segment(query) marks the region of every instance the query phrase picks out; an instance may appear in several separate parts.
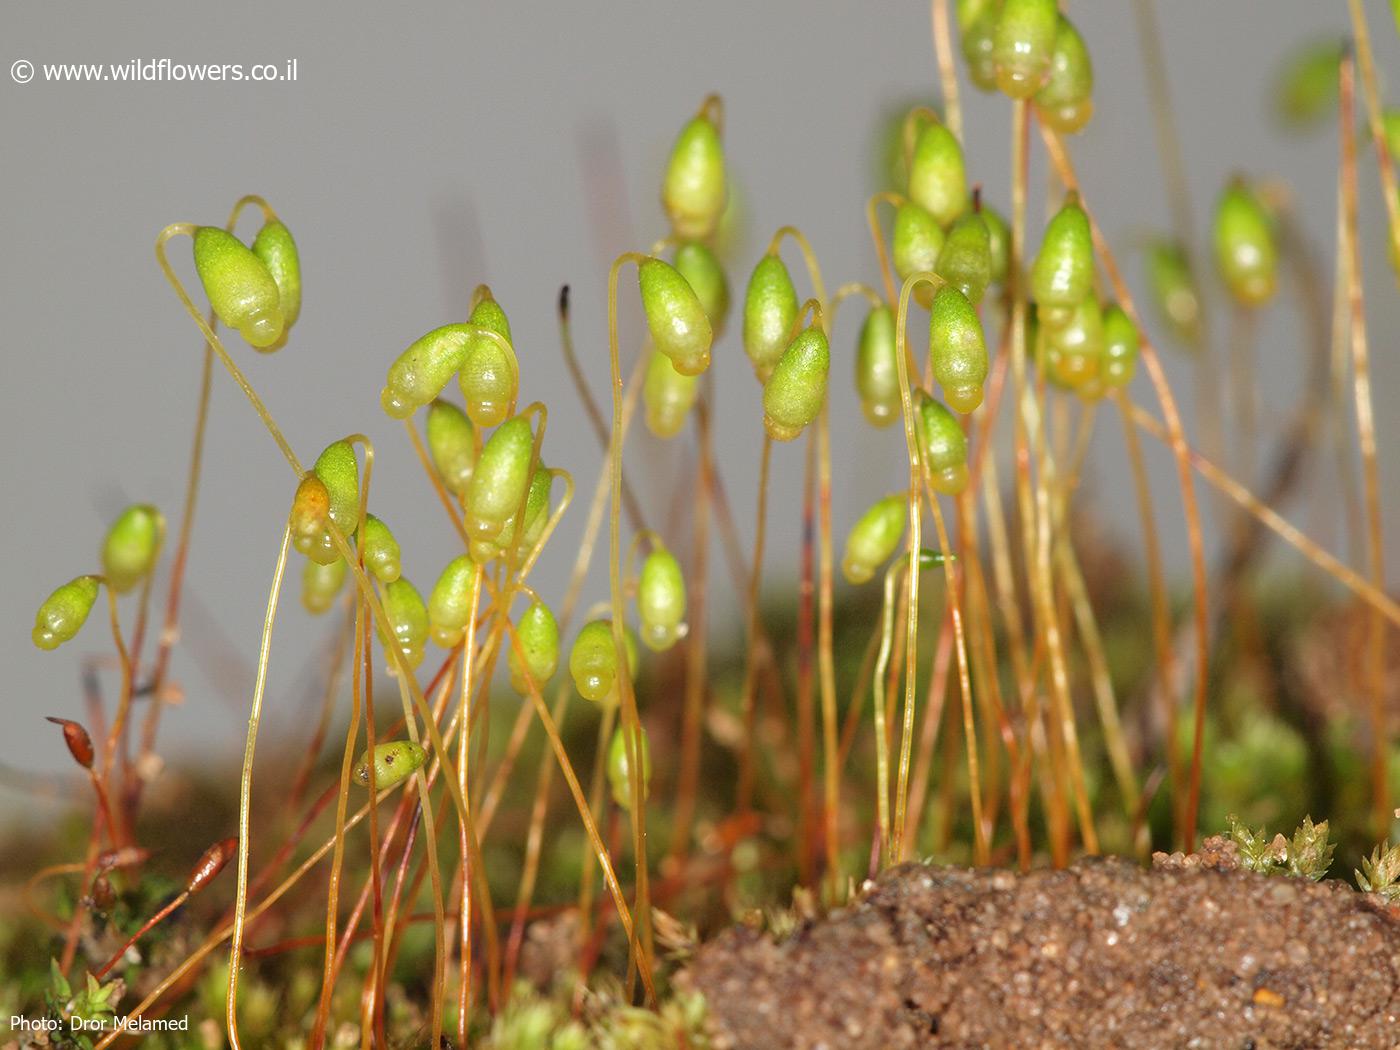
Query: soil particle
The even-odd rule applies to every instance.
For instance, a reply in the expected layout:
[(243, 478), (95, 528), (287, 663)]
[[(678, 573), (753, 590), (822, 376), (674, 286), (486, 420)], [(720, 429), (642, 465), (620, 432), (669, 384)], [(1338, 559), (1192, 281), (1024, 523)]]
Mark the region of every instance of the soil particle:
[(858, 901), (821, 922), (807, 924), (780, 944), (750, 929), (735, 928), (703, 947), (682, 980), (705, 994), (718, 1050), (789, 1047), (819, 1050), (920, 1047), (1231, 1048), (1346, 1048), (1360, 1050), (1400, 1048), (1400, 919), (1340, 882), (1315, 883), (1232, 870), (1234, 856), (1217, 843), (1191, 858), (1159, 856), (1154, 871), (1119, 860), (1085, 860), (1066, 870), (1012, 874), (905, 864), (886, 873)]

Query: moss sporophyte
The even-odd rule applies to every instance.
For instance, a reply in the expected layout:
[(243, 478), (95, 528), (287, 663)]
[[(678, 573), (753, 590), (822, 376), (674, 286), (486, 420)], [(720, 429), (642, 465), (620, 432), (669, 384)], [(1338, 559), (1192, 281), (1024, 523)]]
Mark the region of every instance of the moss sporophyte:
[[(940, 862), (1065, 867), (1081, 854), (1194, 848), (1201, 832), (1231, 829), (1209, 848), (1260, 874), (1323, 878), (1336, 848), (1375, 902), (1397, 897), (1400, 850), (1390, 845), (1396, 765), (1385, 647), (1400, 611), (1386, 587), (1381, 458), (1369, 355), (1361, 224), (1377, 169), (1391, 242), (1400, 244), (1394, 165), (1400, 119), (1383, 109), (1362, 5), (1349, 2), (1354, 45), (1299, 48), (1277, 80), (1280, 108), (1295, 126), (1337, 121), (1337, 278), (1330, 292), (1309, 240), (1312, 202), (1270, 174), (1225, 179), (1206, 224), (1194, 229), (1150, 0), (1135, 5), (1165, 178), (1115, 170), (1143, 189), (1164, 183), (1174, 228), (1125, 239), (1079, 176), (1067, 137), (1095, 120), (1098, 24), (1049, 0), (933, 0), (939, 106), (911, 105), (894, 116), (881, 185), (864, 200), (872, 251), (839, 260), (792, 224), (748, 246), (735, 223), (750, 205), (717, 95), (680, 117), (651, 202), (652, 238), (614, 258), (594, 314), (548, 288), (503, 305), (485, 283), (380, 346), (383, 388), (363, 390), (364, 432), (295, 447), (243, 368), (253, 349), (313, 355), (325, 302), (288, 226), (261, 197), (240, 198), (223, 225), (177, 222), (159, 233), (156, 256), (206, 355), (180, 515), (141, 501), (122, 508), (36, 611), (31, 640), (45, 651), (73, 642), (101, 600), (111, 636), (83, 635), (84, 693), (43, 712), (66, 771), (84, 780), (82, 835), (25, 887), (30, 916), (14, 943), (56, 958), (34, 980), (46, 1016), (124, 1018), (202, 1010), (233, 1047), (266, 1045), (709, 1046), (733, 1004), (676, 994), (675, 961), (740, 907), (806, 902), (813, 922), (886, 868), (930, 853)], [(289, 465), (279, 506), (247, 510), (281, 528), (260, 632), (249, 656), (248, 720), (236, 790), (211, 762), (190, 794), (160, 722), (180, 716), (185, 566), (198, 564), (202, 456), (216, 367), (228, 373)], [(1253, 425), (1256, 325), (1277, 313), (1309, 378), (1294, 417), (1276, 432)], [(305, 717), (280, 696), (287, 572), (329, 643), (314, 655), (318, 698)], [(551, 420), (579, 409), (600, 443), (598, 477), (576, 486)], [(564, 363), (580, 405), (527, 400), (559, 371), (538, 340), (532, 313), (554, 302)], [(983, 111), (964, 110), (958, 89), (968, 81), (1010, 112), (1009, 167), (989, 167)], [(1203, 480), (1238, 520), (1213, 576), (1197, 488)], [(1322, 494), (1308, 515), (1352, 538), (1345, 560), (1286, 516), (1310, 483)], [(1324, 575), (1327, 591), (1260, 567), (1275, 537)], [(732, 485), (732, 436), (750, 448), (758, 479), (750, 509)], [(1325, 434), (1344, 469), (1316, 484), (1301, 467)], [(1107, 532), (1097, 508), (1108, 498), (1135, 508), (1138, 533)], [(1164, 500), (1141, 436), (1158, 441), (1177, 488)], [(1199, 414), (1186, 421), (1169, 376), (1192, 371)], [(1120, 242), (1145, 266), (1144, 307), (1125, 278)], [(1109, 419), (1126, 472), (1105, 474), (1100, 452)], [(1190, 585), (1168, 577), (1166, 546), (1185, 548)], [(1335, 637), (1312, 623), (1330, 611), (1350, 619)], [(279, 731), (257, 751), (264, 700)], [(1286, 816), (1292, 839), (1249, 829)], [(1164, 336), (1191, 355), (1165, 365)], [(1325, 794), (1331, 823), (1304, 817)]]

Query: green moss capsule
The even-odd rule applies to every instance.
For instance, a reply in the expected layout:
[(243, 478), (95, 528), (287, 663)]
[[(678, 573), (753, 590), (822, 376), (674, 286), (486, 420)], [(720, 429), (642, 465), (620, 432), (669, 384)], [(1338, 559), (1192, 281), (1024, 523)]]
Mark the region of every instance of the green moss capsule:
[[(373, 756), (374, 787), (378, 790), (396, 786), (424, 766), (428, 754), (422, 746), (406, 740), (397, 740), (377, 745), (374, 749)], [(367, 749), (361, 756), (353, 772), (357, 783), (368, 788), (370, 784), (370, 754)]]
[(428, 631), (435, 643), (444, 648), (453, 648), (461, 644), (465, 628), (470, 618), (474, 582), (477, 568), (472, 559), (466, 555), (461, 555), (451, 561), (440, 575), (430, 593), (426, 614)]
[(1104, 353), (1103, 368), (1103, 381), (1108, 388), (1124, 388), (1133, 378), (1140, 349), (1140, 336), (1136, 327), (1122, 308), (1115, 304), (1103, 310)]
[[(618, 671), (617, 653), (613, 641), (611, 621), (607, 620), (595, 620), (585, 625), (575, 640), (569, 656), (570, 674), (580, 695), (591, 702), (614, 704), (618, 699), (615, 689)], [(624, 639), (630, 673), (635, 676), (637, 664), (636, 642), (630, 631), (624, 628)]]
[[(609, 749), (607, 763), (607, 773), (613, 800), (625, 811), (631, 811), (633, 794), (632, 778), (624, 727), (619, 727), (615, 730)], [(644, 803), (649, 795), (649, 781), (651, 774), (651, 763), (648, 737), (643, 727), (640, 737), (641, 792)]]
[(99, 593), (100, 578), (91, 574), (77, 577), (53, 591), (38, 609), (31, 637), (34, 644), (40, 649), (51, 650), (75, 637), (88, 617)]
[(473, 425), (464, 412), (452, 403), (436, 398), (429, 406), (426, 421), (427, 444), (433, 464), (444, 486), (460, 500), (466, 495), (474, 468), (476, 455)]
[(361, 540), (365, 568), (382, 583), (390, 583), (397, 579), (401, 572), (401, 550), (398, 542), (387, 525), (375, 515), (367, 513)]
[(981, 404), (983, 393), (982, 385), (990, 368), (983, 330), (975, 309), (963, 293), (950, 285), (943, 285), (932, 302), (930, 325), (930, 351), (933, 376), (943, 389), (944, 397), (952, 408), (964, 414), (972, 412)]
[(343, 558), (337, 557), (334, 561), (324, 565), (308, 558), (303, 566), (301, 600), (303, 607), (313, 615), (321, 615), (330, 610), (347, 577), (348, 568)]
[(517, 510), (525, 496), (531, 479), (530, 470), (533, 447), (533, 434), (528, 420), (523, 416), (516, 416), (496, 429), (483, 447), (474, 469), (465, 503), (465, 523), (471, 537), (482, 539), (493, 539), (499, 536), (506, 519)]
[(1146, 256), (1149, 284), (1154, 305), (1175, 336), (1192, 348), (1199, 347), (1202, 338), (1200, 298), (1195, 278), (1184, 251), (1179, 244), (1159, 239), (1149, 246)]
[(360, 509), (359, 498), (359, 469), (354, 447), (349, 441), (339, 440), (327, 446), (319, 456), (312, 470), (325, 486), (329, 497), (329, 517), (347, 538), (353, 535), (358, 525)]
[(391, 365), (380, 397), (382, 409), (392, 418), (407, 419), (416, 409), (434, 400), (462, 366), (473, 337), (472, 331), (459, 323), (434, 329), (411, 344)]
[(691, 119), (682, 129), (673, 147), (663, 182), (662, 202), (676, 236), (688, 239), (705, 239), (714, 232), (724, 210), (727, 195), (724, 154), (719, 130), (706, 114), (701, 114)]
[(866, 419), (874, 426), (883, 427), (895, 421), (900, 415), (901, 401), (896, 354), (896, 326), (893, 312), (888, 306), (881, 305), (871, 309), (862, 324), (855, 359), (855, 387)]
[(999, 212), (983, 203), (980, 213), (987, 228), (989, 241), (989, 251), (991, 263), (991, 283), (997, 285), (1004, 283), (1009, 272), (1010, 252), (1010, 230), (1005, 220)]
[(1042, 85), (1050, 71), (1059, 18), (1056, 0), (1005, 0), (994, 30), (993, 57), (996, 67), (996, 82), (1002, 92), (1014, 99), (1029, 99)]
[(1048, 77), (1034, 97), (1039, 119), (1049, 127), (1063, 133), (1076, 133), (1086, 125), (1093, 115), (1093, 66), (1087, 46), (1071, 20), (1060, 14), (1058, 22)]
[[(896, 209), (893, 226), (892, 247), (892, 262), (901, 283), (914, 273), (934, 271), (945, 240), (944, 231), (932, 214), (916, 203), (906, 201)], [(926, 309), (931, 305), (934, 291), (928, 284), (921, 284), (914, 289), (914, 298)]]
[(125, 593), (147, 578), (154, 570), (165, 534), (165, 520), (159, 510), (152, 505), (140, 504), (127, 507), (113, 522), (105, 537), (101, 554), (104, 575), (109, 586), (118, 594)]
[(776, 365), (764, 386), (763, 400), (765, 430), (774, 441), (789, 441), (794, 439), (818, 416), (825, 401), (830, 362), (828, 339), (819, 326), (814, 324), (807, 327), (795, 337)]
[(1105, 345), (1102, 312), (1096, 298), (1090, 294), (1075, 308), (1069, 322), (1061, 327), (1044, 331), (1046, 358), (1055, 379), (1059, 384), (1082, 393), (1099, 384)]
[(1310, 42), (1287, 58), (1281, 70), (1275, 95), (1278, 115), (1285, 124), (1301, 127), (1314, 124), (1335, 112), (1339, 91), (1339, 67), (1344, 50), (1336, 39)]
[(298, 249), (289, 230), (280, 220), (272, 220), (264, 224), (255, 238), (251, 247), (252, 252), (261, 260), (276, 284), (279, 295), (279, 303), (284, 320), (285, 329), (290, 329), (298, 320), (302, 302), (302, 283)]
[(1031, 292), (1038, 305), (1041, 322), (1050, 327), (1068, 323), (1075, 307), (1091, 292), (1094, 277), (1092, 232), (1087, 215), (1080, 206), (1078, 194), (1071, 192), (1060, 209), (1049, 222), (1031, 272)]
[(699, 241), (688, 241), (677, 247), (674, 256), (674, 267), (691, 287), (709, 320), (713, 335), (717, 338), (723, 329), (730, 304), (730, 292), (726, 275), (722, 264), (711, 249)]
[(971, 6), (965, 18), (960, 12), (961, 47), (970, 80), (976, 87), (985, 92), (995, 91), (998, 87), (995, 54), (995, 34), (1000, 12), (999, 5), (991, 2)]
[(992, 268), (990, 236), (987, 224), (981, 215), (974, 212), (963, 216), (950, 229), (936, 263), (935, 272), (961, 291), (975, 305), (980, 302), (991, 280)]
[(325, 484), (313, 471), (309, 471), (303, 477), (296, 490), (290, 514), (290, 524), (293, 548), (318, 564), (328, 565), (340, 556), (329, 534), (330, 495)]
[(686, 591), (683, 573), (677, 560), (667, 549), (659, 548), (650, 552), (643, 562), (638, 585), (637, 602), (641, 641), (650, 649), (658, 652), (667, 650), (685, 635)]
[(954, 496), (965, 490), (969, 478), (967, 465), (968, 449), (966, 434), (955, 416), (941, 403), (920, 389), (915, 396), (916, 425), (923, 460), (929, 476), (929, 483), (937, 492)]
[(542, 534), (547, 521), (553, 473), (541, 463), (534, 472), (526, 498), (524, 524), (517, 538), (517, 511), (510, 514), (503, 523), (497, 536), (491, 539), (473, 539), (470, 544), (470, 553), (474, 561), (483, 565), (513, 550), (519, 556), (533, 548)]
[[(394, 638), (402, 653), (409, 668), (415, 668), (423, 661), (429, 630), (429, 616), (421, 596), (415, 587), (401, 575), (397, 580), (384, 586), (383, 597), (384, 610), (392, 626)], [(395, 664), (390, 661), (389, 666), (391, 673), (395, 673)]]
[(669, 439), (680, 432), (699, 392), (699, 377), (683, 375), (675, 370), (668, 357), (659, 351), (651, 351), (642, 394), (647, 428), (658, 438)]
[(956, 137), (942, 124), (928, 123), (919, 131), (911, 158), (908, 182), (908, 196), (931, 214), (941, 227), (947, 227), (968, 210), (969, 200), (963, 151)]
[(755, 266), (747, 287), (743, 323), (743, 338), (745, 351), (760, 381), (765, 381), (786, 349), (799, 312), (797, 293), (786, 265), (777, 254), (765, 254)]
[(1277, 250), (1272, 220), (1254, 192), (1240, 179), (1233, 179), (1217, 202), (1213, 238), (1217, 264), (1221, 276), (1232, 295), (1244, 306), (1260, 306), (1272, 298), (1277, 286)]
[(524, 671), (528, 668), (529, 674), (537, 688), (543, 688), (558, 668), (560, 637), (557, 621), (548, 606), (536, 600), (522, 614), (515, 630), (525, 658), (523, 664), (514, 646), (509, 647), (507, 659), (512, 686), (520, 695), (528, 695), (529, 690)]
[(657, 258), (645, 258), (638, 264), (638, 279), (645, 316), (655, 347), (670, 358), (675, 369), (685, 375), (699, 375), (708, 368), (713, 335), (711, 324), (702, 303), (686, 280), (674, 267)]
[(875, 502), (857, 521), (848, 535), (842, 562), (842, 573), (850, 584), (861, 585), (871, 579), (879, 568), (892, 557), (902, 538), (908, 513), (907, 495), (901, 493), (885, 497)]
[(504, 311), (483, 286), (480, 297), (469, 318), (469, 324), (493, 332), (506, 344), (477, 332), (468, 338), (458, 377), (468, 416), (476, 426), (485, 428), (497, 425), (508, 416), (514, 407), (518, 391), (518, 366), (512, 348), (511, 328)]
[(239, 332), (250, 345), (260, 350), (272, 348), (282, 337), (286, 324), (276, 281), (262, 260), (234, 236), (217, 227), (198, 227), (192, 239), (195, 266), (214, 313), (224, 325)]

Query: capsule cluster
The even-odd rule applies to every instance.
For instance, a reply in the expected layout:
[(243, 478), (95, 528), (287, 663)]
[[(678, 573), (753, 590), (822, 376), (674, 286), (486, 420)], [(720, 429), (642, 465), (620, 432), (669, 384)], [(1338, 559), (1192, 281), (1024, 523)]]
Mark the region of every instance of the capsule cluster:
[(507, 315), (484, 285), (477, 289), (474, 304), (467, 323), (448, 324), (426, 333), (404, 350), (390, 366), (380, 400), (385, 413), (402, 420), (437, 398), (456, 374), (468, 417), (478, 428), (498, 425), (514, 411), (519, 386), (519, 372)]
[(1134, 374), (1140, 343), (1136, 327), (1120, 306), (1102, 304), (1095, 291), (1094, 256), (1090, 222), (1073, 191), (1050, 221), (1031, 270), (1031, 290), (1036, 305), (1028, 332), (1028, 343), (1042, 372), (1051, 383), (1087, 399), (1097, 399), (1111, 389), (1127, 386)]
[(261, 351), (273, 352), (284, 345), (288, 333), (300, 315), (302, 293), (299, 254), (289, 229), (276, 217), (268, 217), (250, 247), (221, 227), (199, 226), (193, 234), (193, 252), (195, 267), (215, 316), (226, 326), (239, 332), (248, 344)]
[(99, 551), (102, 573), (81, 575), (56, 588), (38, 608), (30, 638), (39, 649), (53, 650), (76, 636), (88, 618), (104, 584), (116, 595), (126, 594), (140, 585), (149, 585), (158, 562), (165, 534), (165, 521), (161, 511), (148, 504), (134, 504), (122, 510), (109, 527)]
[(1011, 98), (1033, 101), (1039, 119), (1050, 128), (1067, 133), (1080, 131), (1093, 115), (1093, 67), (1087, 45), (1071, 20), (1058, 10), (1057, 0), (958, 0), (963, 53), (972, 82), (983, 91), (999, 90)]

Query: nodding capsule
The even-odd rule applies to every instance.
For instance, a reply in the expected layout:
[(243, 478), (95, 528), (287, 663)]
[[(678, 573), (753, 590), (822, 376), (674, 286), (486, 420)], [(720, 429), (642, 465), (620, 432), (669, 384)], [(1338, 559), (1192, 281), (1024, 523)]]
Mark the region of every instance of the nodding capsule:
[(975, 305), (979, 303), (992, 279), (991, 241), (989, 227), (981, 214), (973, 212), (959, 218), (948, 233), (935, 265), (935, 272), (946, 281), (959, 289)]
[(391, 418), (406, 419), (420, 407), (433, 401), (462, 366), (467, 354), (472, 332), (465, 325), (453, 324), (440, 327), (422, 336), (401, 353), (389, 367), (381, 397), (381, 407)]
[(359, 485), (359, 466), (354, 447), (348, 440), (338, 440), (327, 446), (315, 462), (313, 471), (326, 487), (329, 499), (328, 516), (348, 540), (357, 530), (360, 510)]
[[(633, 795), (631, 767), (628, 761), (628, 747), (624, 734), (628, 729), (620, 725), (614, 732), (609, 748), (607, 759), (607, 773), (613, 800), (624, 810), (631, 812)], [(639, 744), (634, 737), (634, 748), (640, 751), (640, 779), (642, 799), (644, 803), (649, 795), (649, 781), (651, 774), (651, 763), (648, 738), (645, 729), (640, 728)]]
[(766, 380), (787, 347), (791, 330), (797, 320), (799, 309), (797, 293), (786, 265), (777, 254), (765, 254), (755, 266), (746, 289), (743, 323), (743, 339), (745, 351), (760, 382)]
[(983, 397), (983, 383), (990, 368), (983, 330), (975, 309), (961, 291), (950, 285), (944, 285), (938, 291), (932, 303), (930, 317), (930, 351), (933, 376), (942, 388), (946, 400), (953, 409), (964, 414), (970, 413), (980, 405)]
[(638, 584), (637, 601), (641, 640), (650, 649), (658, 652), (667, 650), (685, 635), (686, 591), (684, 577), (679, 562), (667, 549), (657, 548), (650, 552), (643, 563)]
[(896, 329), (893, 311), (884, 304), (871, 308), (862, 325), (855, 357), (855, 386), (866, 419), (876, 427), (888, 426), (900, 416), (901, 401), (896, 354)]
[[(585, 625), (576, 638), (570, 652), (569, 669), (577, 690), (584, 699), (601, 704), (615, 704), (619, 698), (615, 688), (619, 669), (610, 620), (595, 620)], [(635, 676), (637, 664), (636, 644), (630, 631), (624, 628), (624, 642), (630, 675)]]
[(429, 631), (434, 642), (445, 648), (452, 648), (461, 644), (465, 627), (470, 618), (476, 565), (468, 555), (461, 555), (451, 561), (440, 575), (430, 593), (427, 611)]
[(996, 82), (1002, 92), (1013, 99), (1028, 99), (1039, 90), (1050, 71), (1058, 22), (1057, 0), (1005, 0), (995, 26), (992, 51), (996, 69)]
[(560, 646), (560, 637), (558, 624), (550, 609), (543, 602), (535, 601), (523, 613), (515, 629), (524, 657), (523, 664), (513, 645), (508, 649), (508, 665), (512, 686), (521, 696), (529, 694), (529, 687), (525, 673), (526, 669), (537, 688), (542, 688), (555, 672), (558, 665)]
[(1046, 328), (1044, 334), (1047, 360), (1051, 362), (1056, 382), (1078, 392), (1084, 392), (1100, 382), (1104, 347), (1104, 335), (1102, 311), (1095, 297), (1091, 293), (1075, 308), (1068, 323), (1056, 329)]
[(916, 392), (916, 415), (921, 451), (929, 476), (929, 483), (937, 492), (955, 496), (965, 490), (969, 480), (967, 464), (968, 450), (967, 437), (959, 422), (949, 409), (921, 389)]
[[(410, 670), (421, 664), (429, 631), (429, 621), (426, 607), (418, 591), (407, 578), (400, 576), (397, 580), (384, 586), (384, 610), (393, 631), (393, 642), (398, 645), (407, 666)], [(391, 674), (397, 674), (397, 664), (390, 660), (388, 666)], [(381, 632), (381, 640), (389, 644)]]
[(277, 283), (263, 260), (234, 236), (219, 228), (206, 226), (196, 229), (193, 239), (193, 251), (195, 267), (215, 315), (228, 327), (239, 332), (250, 345), (259, 350), (272, 349), (282, 337), (286, 324)]
[(723, 329), (730, 304), (730, 292), (726, 275), (722, 264), (711, 249), (699, 241), (687, 241), (678, 246), (673, 257), (674, 268), (687, 282), (695, 294), (709, 320), (713, 335), (717, 337)]
[(433, 464), (445, 487), (460, 500), (466, 495), (475, 464), (476, 454), (473, 424), (464, 412), (455, 405), (442, 399), (434, 399), (429, 406), (426, 421), (427, 442)]
[(1042, 123), (1061, 133), (1076, 133), (1086, 126), (1093, 114), (1093, 67), (1087, 45), (1071, 21), (1061, 13), (1058, 21), (1049, 74), (1044, 84), (1034, 97), (1037, 113)]
[[(478, 333), (468, 336), (466, 352), (460, 365), (459, 385), (463, 395), (467, 414), (476, 426), (485, 428), (497, 425), (509, 415), (516, 402), (519, 378), (513, 352), (494, 339)], [(494, 333), (509, 346), (513, 346), (510, 326), (505, 312), (483, 285), (482, 296), (469, 316), (469, 323)]]
[(919, 131), (911, 159), (908, 181), (908, 197), (927, 210), (942, 228), (949, 226), (968, 210), (969, 199), (963, 151), (957, 139), (947, 127), (938, 123), (928, 123)]
[(1146, 257), (1149, 283), (1155, 306), (1175, 336), (1189, 347), (1199, 346), (1202, 338), (1201, 303), (1196, 280), (1184, 250), (1178, 243), (1158, 239), (1149, 246)]
[(279, 302), (286, 330), (290, 330), (299, 317), (302, 301), (302, 285), (299, 255), (294, 239), (284, 223), (275, 219), (265, 223), (253, 241), (251, 250), (263, 263), (272, 277), (279, 293)]
[[(906, 201), (896, 209), (892, 234), (892, 263), (901, 282), (916, 273), (934, 271), (945, 242), (945, 233), (933, 215), (917, 203)], [(934, 288), (922, 282), (914, 289), (913, 296), (924, 309), (930, 308), (934, 295)]]
[(507, 421), (495, 430), (482, 449), (474, 468), (465, 503), (465, 526), (474, 539), (497, 539), (506, 520), (516, 511), (527, 492), (534, 439), (529, 420), (524, 416), (519, 415)]
[(1140, 349), (1140, 336), (1136, 327), (1122, 308), (1115, 304), (1103, 310), (1104, 350), (1103, 379), (1106, 385), (1111, 388), (1124, 388), (1133, 378)]
[(313, 615), (320, 615), (332, 609), (337, 595), (344, 585), (348, 568), (343, 558), (338, 557), (328, 564), (322, 564), (308, 557), (303, 568), (301, 600), (303, 607)]
[(990, 0), (976, 0), (972, 3), (959, 3), (958, 15), (961, 33), (961, 48), (967, 67), (969, 78), (977, 88), (985, 92), (997, 91), (995, 51), (995, 35), (1000, 6)]
[(887, 496), (875, 502), (857, 521), (848, 535), (842, 562), (842, 573), (848, 582), (858, 585), (869, 581), (878, 569), (894, 554), (903, 535), (908, 513), (908, 501), (905, 492)]
[(397, 579), (401, 572), (401, 552), (400, 545), (387, 525), (373, 514), (366, 514), (361, 544), (365, 566), (381, 583), (390, 583)]
[(645, 258), (638, 265), (638, 279), (641, 298), (649, 330), (656, 348), (668, 356), (678, 372), (687, 375), (699, 375), (709, 367), (713, 331), (708, 315), (698, 296), (682, 274), (669, 264), (657, 258)]
[(329, 565), (340, 557), (332, 541), (328, 528), (331, 498), (325, 483), (312, 471), (307, 471), (296, 489), (290, 515), (293, 548), (320, 565)]
[(90, 736), (84, 727), (76, 721), (54, 717), (46, 716), (48, 721), (61, 727), (66, 745), (73, 759), (83, 768), (91, 769), (94, 758), (94, 751)]
[(99, 593), (100, 578), (91, 574), (77, 577), (53, 591), (37, 610), (31, 636), (33, 642), (39, 649), (52, 650), (76, 636), (88, 617)]
[(825, 334), (817, 324), (805, 328), (796, 336), (780, 358), (764, 386), (763, 401), (765, 430), (774, 441), (789, 441), (794, 439), (817, 417), (825, 403), (830, 363), (829, 345)]
[[(424, 748), (408, 740), (398, 740), (376, 745), (373, 755), (374, 787), (379, 790), (395, 786), (405, 780), (425, 764), (427, 754)], [(362, 753), (353, 773), (356, 782), (362, 786), (370, 786), (371, 753), (367, 750)]]
[(727, 192), (724, 153), (719, 129), (706, 112), (701, 112), (684, 125), (672, 149), (662, 187), (662, 202), (676, 236), (688, 239), (706, 239), (715, 231), (725, 207)]
[(1263, 305), (1273, 296), (1277, 287), (1277, 248), (1272, 218), (1252, 189), (1241, 179), (1235, 178), (1228, 185), (1217, 203), (1214, 230), (1214, 242), (1217, 265), (1226, 287), (1240, 304), (1252, 307)]
[(128, 506), (114, 521), (105, 536), (101, 554), (103, 572), (109, 586), (118, 594), (125, 593), (147, 578), (155, 568), (165, 533), (165, 519), (156, 507), (145, 504)]
[(1037, 304), (1041, 322), (1052, 329), (1069, 322), (1075, 308), (1092, 291), (1094, 271), (1092, 234), (1088, 217), (1080, 205), (1078, 194), (1070, 191), (1061, 207), (1048, 224), (1031, 272), (1031, 292)]
[(643, 388), (644, 418), (648, 428), (657, 438), (670, 439), (680, 432), (699, 393), (699, 377), (683, 375), (676, 371), (669, 358), (658, 350), (653, 350), (649, 360)]

